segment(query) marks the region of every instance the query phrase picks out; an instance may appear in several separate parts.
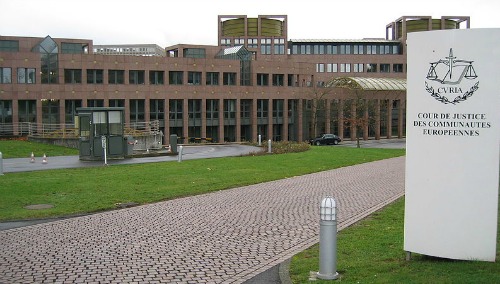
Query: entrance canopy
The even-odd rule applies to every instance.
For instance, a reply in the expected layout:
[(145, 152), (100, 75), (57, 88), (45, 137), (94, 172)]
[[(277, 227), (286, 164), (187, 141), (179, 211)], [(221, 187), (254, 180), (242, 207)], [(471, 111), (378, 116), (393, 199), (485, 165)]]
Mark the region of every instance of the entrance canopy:
[(406, 91), (406, 79), (392, 78), (376, 78), (354, 77), (338, 77), (327, 83), (326, 87), (346, 88), (351, 89), (357, 89), (373, 91)]

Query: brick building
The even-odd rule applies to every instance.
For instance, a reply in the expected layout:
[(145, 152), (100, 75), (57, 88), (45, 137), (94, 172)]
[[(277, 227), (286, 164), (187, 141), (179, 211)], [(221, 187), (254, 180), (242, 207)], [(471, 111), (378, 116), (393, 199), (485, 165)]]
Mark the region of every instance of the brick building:
[[(211, 138), (217, 141), (256, 141), (259, 134), (263, 139), (303, 141), (319, 133), (328, 132), (338, 134), (345, 139), (354, 139), (358, 134), (364, 138), (401, 137), (405, 132), (405, 100), (406, 56), (405, 44), (407, 32), (441, 29), (469, 28), (469, 17), (443, 17), (439, 19), (428, 17), (403, 17), (387, 25), (384, 39), (288, 39), (287, 15), (263, 15), (253, 18), (242, 15), (218, 16), (218, 46), (178, 44), (159, 51), (157, 45), (103, 46), (94, 45), (93, 40), (0, 36), (0, 136), (26, 135), (31, 131), (50, 125), (74, 125), (78, 107), (125, 107), (126, 124), (131, 126), (158, 120), (167, 141), (171, 133), (183, 137), (196, 137)], [(361, 105), (353, 103), (360, 100), (371, 102), (360, 115), (368, 119), (359, 132), (353, 131), (353, 119)], [(338, 84), (346, 78), (351, 78), (360, 91), (354, 91)]]

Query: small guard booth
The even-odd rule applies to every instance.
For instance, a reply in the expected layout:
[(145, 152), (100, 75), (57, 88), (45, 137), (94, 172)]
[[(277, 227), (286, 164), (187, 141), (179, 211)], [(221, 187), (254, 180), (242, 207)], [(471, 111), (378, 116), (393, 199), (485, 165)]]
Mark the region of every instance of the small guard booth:
[(133, 137), (124, 137), (124, 108), (120, 107), (90, 107), (88, 108), (77, 108), (79, 133), (79, 154), (80, 160), (104, 160), (104, 150), (108, 159), (121, 159), (128, 155), (128, 142)]

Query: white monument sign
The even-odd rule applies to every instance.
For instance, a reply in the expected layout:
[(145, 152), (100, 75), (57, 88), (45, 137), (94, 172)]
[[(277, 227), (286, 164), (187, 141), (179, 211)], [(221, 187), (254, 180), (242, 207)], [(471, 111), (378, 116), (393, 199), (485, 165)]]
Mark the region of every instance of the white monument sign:
[(413, 33), (408, 34), (407, 118), (406, 187), (404, 250), (427, 255), (454, 259), (495, 261), (497, 236), (497, 224), (499, 193), (500, 99), (500, 29), (459, 29)]

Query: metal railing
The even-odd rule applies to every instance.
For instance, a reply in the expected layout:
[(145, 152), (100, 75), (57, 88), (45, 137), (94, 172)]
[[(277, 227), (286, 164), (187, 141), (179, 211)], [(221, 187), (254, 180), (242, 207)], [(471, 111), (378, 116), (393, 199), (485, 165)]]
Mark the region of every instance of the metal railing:
[[(45, 138), (75, 138), (79, 137), (78, 129), (76, 128), (74, 124), (50, 124), (44, 123), (22, 122), (16, 123), (0, 123), (0, 137), (25, 136), (29, 136)], [(125, 130), (124, 128), (125, 135), (140, 136), (144, 136), (154, 134), (160, 134), (159, 121), (133, 123), (129, 125), (125, 125)]]

